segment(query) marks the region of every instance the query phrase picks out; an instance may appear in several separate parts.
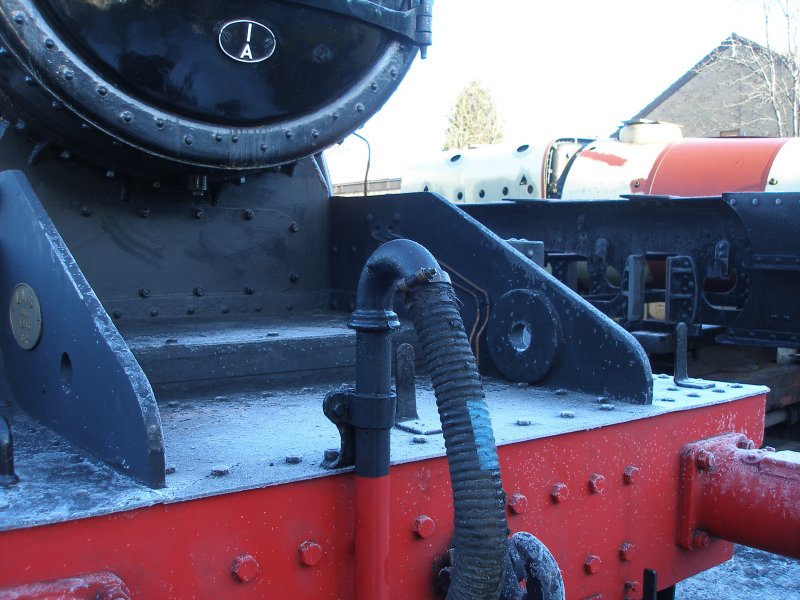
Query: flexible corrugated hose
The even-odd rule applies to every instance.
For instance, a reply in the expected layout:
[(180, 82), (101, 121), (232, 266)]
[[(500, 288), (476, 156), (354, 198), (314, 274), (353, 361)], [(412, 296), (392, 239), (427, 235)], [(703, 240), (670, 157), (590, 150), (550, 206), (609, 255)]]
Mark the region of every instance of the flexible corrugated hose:
[(414, 287), (406, 298), (406, 307), (412, 318), (433, 384), (445, 442), (453, 491), (455, 531), (455, 546), (451, 584), (447, 596), (448, 600), (477, 599), (484, 600), (500, 597), (506, 563), (506, 546), (507, 526), (497, 451), (482, 387), (452, 287), (445, 283), (431, 283)]

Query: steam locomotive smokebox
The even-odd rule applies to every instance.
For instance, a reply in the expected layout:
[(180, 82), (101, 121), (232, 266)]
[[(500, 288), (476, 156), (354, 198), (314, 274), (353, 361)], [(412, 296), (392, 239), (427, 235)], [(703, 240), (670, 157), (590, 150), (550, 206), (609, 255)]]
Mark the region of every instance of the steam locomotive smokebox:
[(186, 171), (245, 171), (283, 164), (318, 152), (357, 129), (384, 104), (407, 72), (418, 47), (430, 42), (430, 4), (410, 6), (407, 0), (324, 2), (313, 0), (271, 1), (157, 0), (2, 0), (0, 6), (3, 18), (0, 33), (4, 56), (0, 66), (3, 109), (52, 143), (108, 166), (130, 171), (176, 167)]

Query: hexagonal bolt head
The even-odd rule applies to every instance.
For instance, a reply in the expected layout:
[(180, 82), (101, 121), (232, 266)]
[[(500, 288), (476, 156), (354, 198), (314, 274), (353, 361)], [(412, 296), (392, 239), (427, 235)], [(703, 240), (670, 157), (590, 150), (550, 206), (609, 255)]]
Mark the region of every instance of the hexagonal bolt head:
[(253, 556), (248, 554), (244, 554), (236, 557), (230, 567), (231, 572), (236, 579), (242, 583), (247, 583), (253, 580), (257, 575), (260, 569), (259, 564)]
[(563, 502), (567, 500), (569, 496), (569, 490), (566, 484), (559, 482), (553, 485), (550, 496), (553, 502), (559, 503)]
[(513, 514), (520, 514), (524, 513), (527, 509), (528, 505), (528, 501), (526, 496), (520, 493), (515, 493), (510, 497), (508, 502), (508, 506), (510, 510)]
[(619, 556), (620, 560), (625, 561), (632, 561), (635, 553), (635, 546), (629, 542), (625, 542), (620, 545), (619, 552)]
[(626, 581), (624, 585), (625, 589), (628, 590), (633, 591), (635, 592), (639, 586), (639, 582), (637, 581)]
[(309, 567), (314, 566), (319, 563), (322, 558), (323, 552), (320, 545), (312, 541), (307, 540), (302, 543), (299, 548), (299, 559), (301, 564)]
[(638, 477), (639, 469), (634, 466), (630, 465), (625, 468), (623, 475), (623, 481), (627, 484), (633, 484)]
[(590, 478), (589, 483), (589, 487), (592, 493), (600, 493), (604, 490), (605, 484), (605, 479), (603, 475), (597, 474), (593, 474)]
[(710, 544), (711, 540), (708, 534), (704, 532), (699, 530), (695, 530), (692, 535), (691, 543), (693, 548), (699, 549), (702, 548), (707, 548)]
[(698, 469), (703, 470), (707, 470), (711, 469), (715, 466), (716, 462), (715, 456), (710, 452), (706, 450), (701, 450), (697, 453), (696, 460), (696, 464)]
[(589, 555), (584, 563), (584, 567), (585, 571), (589, 574), (595, 574), (599, 572), (602, 562), (600, 558), (596, 555)]
[(737, 448), (747, 450), (752, 450), (756, 448), (754, 441), (747, 438), (743, 436), (737, 443)]
[(435, 521), (427, 515), (420, 515), (415, 520), (413, 526), (413, 531), (419, 538), (423, 539), (428, 537), (434, 533), (435, 529)]

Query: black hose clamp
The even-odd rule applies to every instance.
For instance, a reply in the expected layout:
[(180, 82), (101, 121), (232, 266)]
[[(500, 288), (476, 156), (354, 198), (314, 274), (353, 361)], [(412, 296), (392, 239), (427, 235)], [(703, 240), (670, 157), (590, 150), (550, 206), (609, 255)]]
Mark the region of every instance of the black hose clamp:
[(378, 332), (396, 329), (400, 328), (400, 321), (395, 311), (389, 310), (357, 309), (351, 316), (348, 326), (353, 329), (360, 332)]
[(389, 429), (394, 426), (397, 400), (396, 394), (382, 395), (361, 394), (350, 392), (347, 399), (346, 423), (356, 428), (367, 429)]
[(322, 462), (322, 467), (328, 469), (349, 467), (355, 463), (354, 441), (355, 437), (355, 429), (370, 429), (374, 430), (391, 429), (394, 425), (396, 417), (397, 397), (393, 392), (388, 395), (357, 394), (352, 388), (340, 388), (333, 391), (326, 396), (323, 406), (324, 413), (340, 432), (340, 449), (338, 453), (327, 458)]
[(397, 291), (407, 294), (412, 292), (420, 286), (435, 283), (451, 283), (449, 276), (443, 269), (424, 268), (417, 271), (412, 277), (399, 281), (396, 286)]

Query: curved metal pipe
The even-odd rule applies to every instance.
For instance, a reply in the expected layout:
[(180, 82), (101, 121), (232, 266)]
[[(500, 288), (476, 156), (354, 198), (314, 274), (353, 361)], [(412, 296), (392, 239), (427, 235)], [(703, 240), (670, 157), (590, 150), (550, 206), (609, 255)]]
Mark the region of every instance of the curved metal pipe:
[[(389, 445), (390, 422), (386, 417), (394, 406), (394, 398), (391, 394), (391, 330), (400, 324), (391, 304), (397, 291), (406, 294), (406, 306), (413, 320), (433, 383), (440, 415), (453, 488), (455, 523), (455, 545), (452, 580), (447, 597), (451, 600), (465, 598), (499, 598), (506, 565), (506, 532), (505, 506), (496, 447), (477, 369), (449, 279), (429, 252), (417, 243), (407, 240), (394, 240), (379, 247), (367, 262), (360, 278), (354, 312), (350, 324), (357, 332), (357, 360), (356, 389), (350, 400), (358, 405), (371, 404), (370, 413), (378, 416), (375, 427), (355, 427), (356, 511), (356, 591), (359, 598), (382, 599), (388, 596), (388, 580), (385, 570), (388, 554), (388, 511), (380, 505), (381, 516), (376, 514), (375, 503), (388, 501)], [(376, 531), (385, 531), (387, 535), (376, 535)]]
[(383, 244), (371, 255), (362, 271), (357, 289), (355, 319), (362, 313), (385, 312), (393, 312), (393, 298), (398, 291), (409, 292), (416, 283), (449, 282), (449, 278), (436, 261), (429, 251), (419, 244), (410, 240), (398, 239)]

